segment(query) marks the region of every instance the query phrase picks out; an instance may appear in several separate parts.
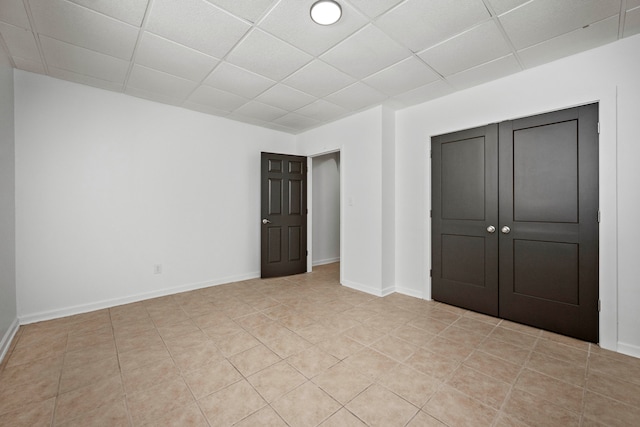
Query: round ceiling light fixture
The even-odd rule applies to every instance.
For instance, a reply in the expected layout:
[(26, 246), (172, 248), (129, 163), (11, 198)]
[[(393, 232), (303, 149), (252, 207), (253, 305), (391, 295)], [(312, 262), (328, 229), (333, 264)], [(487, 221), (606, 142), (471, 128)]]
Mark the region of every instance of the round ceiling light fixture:
[(335, 0), (319, 0), (312, 5), (310, 12), (312, 20), (318, 24), (323, 25), (331, 25), (337, 22), (341, 18), (342, 12), (341, 6)]

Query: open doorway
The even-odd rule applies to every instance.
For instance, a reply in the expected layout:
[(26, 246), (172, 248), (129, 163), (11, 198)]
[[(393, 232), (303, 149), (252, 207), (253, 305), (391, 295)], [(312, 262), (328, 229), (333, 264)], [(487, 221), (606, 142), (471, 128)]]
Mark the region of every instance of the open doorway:
[(311, 198), (312, 214), (312, 243), (311, 260), (312, 266), (323, 265), (340, 261), (340, 152), (336, 151), (312, 158), (311, 178), (312, 186)]

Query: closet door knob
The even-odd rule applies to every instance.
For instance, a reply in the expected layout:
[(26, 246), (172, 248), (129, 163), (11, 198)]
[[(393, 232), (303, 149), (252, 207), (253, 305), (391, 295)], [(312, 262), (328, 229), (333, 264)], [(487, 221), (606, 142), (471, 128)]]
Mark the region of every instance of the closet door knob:
[(496, 230), (496, 229), (493, 225), (489, 225), (491, 226), (488, 226), (486, 230), (487, 230), (487, 232), (491, 234), (495, 232)]
[(501, 232), (504, 234), (509, 234), (511, 230), (510, 227), (506, 226), (504, 226), (501, 228)]

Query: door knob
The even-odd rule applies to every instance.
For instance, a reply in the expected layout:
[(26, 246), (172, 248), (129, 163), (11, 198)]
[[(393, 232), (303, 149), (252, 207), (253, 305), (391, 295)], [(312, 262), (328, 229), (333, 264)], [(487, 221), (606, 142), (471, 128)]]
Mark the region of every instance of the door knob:
[(506, 226), (504, 226), (501, 228), (501, 232), (504, 234), (509, 234), (511, 230), (510, 227)]
[(488, 226), (486, 230), (487, 230), (487, 232), (492, 234), (493, 233), (497, 230), (496, 229), (493, 225), (489, 225), (491, 226)]
[(271, 221), (267, 219), (262, 219), (262, 224), (266, 224), (264, 225), (271, 223)]

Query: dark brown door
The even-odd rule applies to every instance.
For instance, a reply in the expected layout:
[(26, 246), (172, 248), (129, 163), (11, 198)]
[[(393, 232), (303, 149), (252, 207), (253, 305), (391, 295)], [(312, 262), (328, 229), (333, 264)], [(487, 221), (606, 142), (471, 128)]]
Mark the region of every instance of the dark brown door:
[(307, 258), (307, 191), (306, 186), (307, 162), (306, 157), (269, 153), (261, 153), (261, 278), (276, 277), (302, 273), (306, 272)]
[(494, 152), (490, 140), (495, 125), (432, 138), (432, 233), (433, 299), (593, 342), (598, 341), (598, 187), (597, 104), (586, 106), (502, 123), (498, 126), (497, 147)]
[(500, 244), (500, 313), (501, 317), (593, 342), (598, 340), (598, 139), (597, 131), (598, 112), (597, 104), (585, 106), (500, 124)]
[[(436, 137), (432, 139), (432, 282), (432, 297), (437, 300), (494, 316), (498, 316), (498, 237), (496, 232), (498, 213), (498, 128), (496, 124)], [(494, 232), (488, 232), (487, 227), (494, 227)]]

